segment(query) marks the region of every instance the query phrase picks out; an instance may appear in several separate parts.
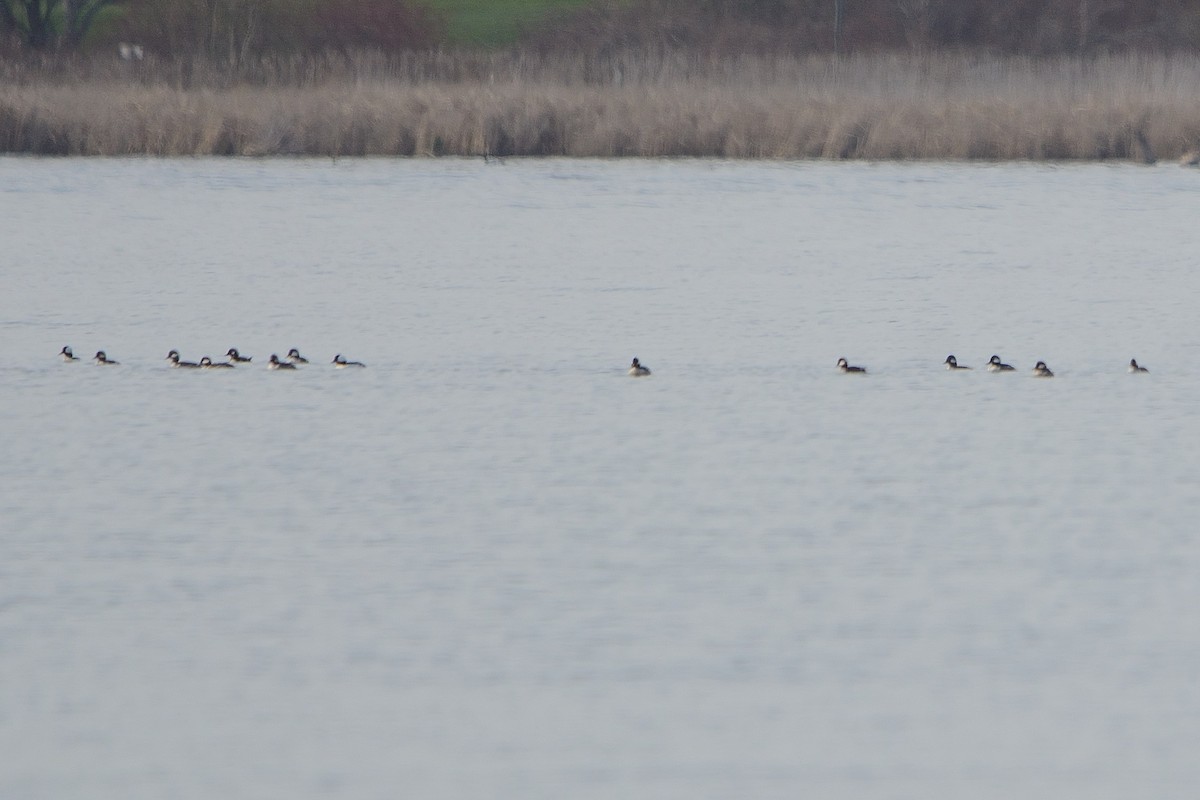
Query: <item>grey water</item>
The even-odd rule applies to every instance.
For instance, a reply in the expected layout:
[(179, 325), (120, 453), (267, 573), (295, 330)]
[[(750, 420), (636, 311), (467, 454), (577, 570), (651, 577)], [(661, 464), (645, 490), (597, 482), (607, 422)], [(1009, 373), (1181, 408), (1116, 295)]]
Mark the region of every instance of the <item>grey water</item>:
[[(0, 167), (0, 798), (1184, 798), (1196, 791), (1200, 734), (1200, 537), (1200, 346), (1196, 228), (1200, 175), (1177, 167), (608, 161), (5, 160)], [(232, 371), (171, 370), (165, 353), (218, 357), (233, 346), (254, 360)], [(265, 370), (266, 358), (296, 346), (312, 363), (290, 373)], [(1006, 375), (982, 369), (993, 352), (1018, 368)], [(364, 370), (332, 370), (335, 353), (367, 363)], [(634, 355), (654, 371), (647, 379), (624, 374)], [(862, 377), (833, 369), (841, 356), (869, 369)], [(88, 359), (101, 348), (121, 366), (100, 368)], [(950, 352), (973, 371), (944, 371)], [(1037, 359), (1057, 375), (1032, 378)], [(1150, 373), (1126, 373), (1135, 356)]]

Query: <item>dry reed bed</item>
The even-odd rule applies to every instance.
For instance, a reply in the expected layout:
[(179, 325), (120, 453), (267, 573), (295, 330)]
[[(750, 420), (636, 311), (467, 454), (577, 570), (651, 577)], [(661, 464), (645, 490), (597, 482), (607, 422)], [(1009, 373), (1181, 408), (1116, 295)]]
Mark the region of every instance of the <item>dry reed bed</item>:
[(737, 158), (990, 159), (1115, 159), (1176, 158), (1200, 144), (1200, 61), (1192, 57), (1033, 61), (1028, 59), (904, 58), (879, 56), (850, 59), (739, 59), (710, 63), (684, 58), (629, 59), (560, 71), (516, 59), (492, 63), (484, 78), (469, 73), (450, 80), (431, 68), (395, 75), (380, 67), (361, 73), (266, 85), (239, 84), (191, 88), (111, 75), (80, 81), (28, 78), (0, 87), (0, 152), (64, 155), (280, 155), (361, 156), (369, 155), (694, 156)]

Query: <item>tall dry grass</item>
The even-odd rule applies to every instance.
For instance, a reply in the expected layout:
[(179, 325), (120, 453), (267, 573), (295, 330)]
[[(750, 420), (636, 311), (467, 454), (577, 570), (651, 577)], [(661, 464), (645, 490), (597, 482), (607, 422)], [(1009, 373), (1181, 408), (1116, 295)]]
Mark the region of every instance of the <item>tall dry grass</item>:
[(412, 56), (398, 61), (360, 55), (353, 59), (283, 62), (254, 74), (195, 64), (0, 66), (0, 152), (61, 155), (445, 155), (686, 156), (793, 159), (1119, 159), (1176, 158), (1200, 145), (1200, 59), (1191, 56), (1058, 59), (868, 56), (847, 59), (746, 57), (712, 60), (670, 53), (593, 59), (545, 58), (517, 54)]

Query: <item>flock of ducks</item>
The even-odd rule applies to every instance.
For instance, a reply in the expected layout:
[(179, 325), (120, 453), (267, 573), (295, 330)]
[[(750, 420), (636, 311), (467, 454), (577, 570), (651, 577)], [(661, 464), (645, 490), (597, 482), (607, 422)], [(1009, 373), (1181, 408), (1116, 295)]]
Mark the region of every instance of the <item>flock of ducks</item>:
[[(208, 356), (202, 357), (198, 362), (184, 361), (177, 350), (171, 349), (166, 357), (172, 367), (192, 369), (229, 369), (239, 365), (248, 365), (253, 357), (242, 356), (236, 348), (230, 348), (225, 355), (230, 360), (216, 363)], [(283, 361), (272, 352), (266, 366), (271, 370), (295, 370), (298, 365), (310, 363), (296, 348), (292, 348)], [(1013, 372), (1016, 368), (1003, 362), (999, 355), (992, 355), (985, 367), (989, 372)], [(635, 377), (651, 376), (651, 370), (634, 357), (626, 374)], [(366, 367), (363, 362), (346, 360), (341, 354), (336, 354), (331, 363), (336, 369)], [(845, 357), (838, 359), (836, 366), (840, 372), (864, 374), (868, 371), (865, 367), (850, 365)], [(1034, 377), (1048, 378), (1055, 376), (1045, 362), (1039, 360), (1032, 370)], [(970, 366), (960, 364), (952, 353), (943, 362), (947, 370), (972, 370)], [(119, 362), (109, 359), (104, 351), (97, 351), (93, 360), (100, 365), (119, 365)], [(59, 354), (63, 361), (70, 362), (79, 361), (69, 346), (64, 346)], [(1129, 373), (1147, 373), (1148, 369), (1139, 365), (1135, 359), (1131, 359), (1128, 368)]]
[[(1002, 362), (1000, 356), (993, 354), (986, 365), (987, 371), (997, 372), (1015, 371), (1015, 368), (1008, 364)], [(1033, 368), (1034, 377), (1053, 377), (1053, 373), (1044, 361), (1039, 360)], [(944, 362), (948, 370), (971, 370), (970, 366), (959, 365), (955, 356), (951, 353)], [(1136, 367), (1136, 359), (1131, 362)]]
[[(195, 362), (182, 360), (179, 351), (171, 349), (165, 359), (169, 362), (171, 367), (186, 369), (230, 369), (240, 365), (248, 365), (253, 361), (251, 356), (242, 356), (236, 348), (230, 348), (225, 355), (228, 361), (214, 362), (208, 355)], [(267, 370), (295, 370), (299, 365), (311, 363), (294, 347), (288, 353), (284, 360), (280, 360), (276, 354), (271, 354), (267, 363)], [(336, 368), (362, 368), (366, 366), (363, 362), (346, 360), (341, 354), (337, 354), (331, 363)], [(93, 359), (98, 365), (118, 365), (121, 363), (107, 357), (105, 351), (101, 350), (96, 353)], [(59, 354), (64, 362), (75, 362), (80, 360), (73, 352), (71, 346), (64, 346)]]
[[(1003, 362), (999, 355), (993, 354), (987, 363), (986, 369), (991, 372), (1009, 372), (1016, 371), (1014, 367)], [(860, 366), (852, 366), (844, 357), (838, 359), (836, 367), (840, 372), (847, 373), (866, 374), (867, 368)], [(651, 374), (650, 369), (641, 364), (635, 356), (628, 371), (628, 375), (636, 377), (647, 376)], [(1045, 362), (1039, 360), (1032, 370), (1034, 377), (1047, 378), (1055, 376)], [(959, 364), (955, 355), (951, 354), (943, 362), (947, 370), (971, 370), (972, 367)], [(1128, 370), (1131, 373), (1148, 373), (1148, 369), (1139, 365), (1135, 359), (1130, 359)]]
[[(993, 354), (985, 366), (989, 372), (1012, 372), (1017, 370), (1012, 366), (1003, 362), (999, 355)], [(1033, 368), (1032, 372), (1034, 377), (1045, 378), (1053, 377), (1054, 373), (1045, 362), (1038, 360)], [(862, 367), (849, 365), (845, 358), (840, 358), (837, 363), (837, 367), (841, 372), (850, 373), (866, 373), (866, 369)], [(947, 370), (971, 370), (972, 367), (959, 364), (955, 356), (951, 353), (943, 362)], [(1139, 365), (1135, 359), (1131, 359), (1128, 368), (1129, 373), (1148, 373), (1148, 369)]]

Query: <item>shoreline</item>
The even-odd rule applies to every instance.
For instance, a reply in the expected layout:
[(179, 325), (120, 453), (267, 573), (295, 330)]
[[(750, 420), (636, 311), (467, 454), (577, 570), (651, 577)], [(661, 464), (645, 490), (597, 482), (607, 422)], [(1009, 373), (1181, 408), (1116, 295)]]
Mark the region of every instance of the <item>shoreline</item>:
[(843, 60), (752, 58), (712, 61), (627, 56), (598, 65), (558, 60), (533, 61), (516, 55), (487, 58), (483, 69), (469, 59), (410, 64), (403, 70), (372, 60), (332, 74), (270, 80), (171, 80), (179, 65), (138, 65), (136, 70), (89, 68), (76, 75), (30, 71), (0, 86), (0, 153), (72, 156), (416, 156), (690, 157), (730, 159), (924, 161), (1176, 161), (1200, 148), (1199, 58), (1187, 56), (1036, 60), (1017, 58), (867, 56)]

